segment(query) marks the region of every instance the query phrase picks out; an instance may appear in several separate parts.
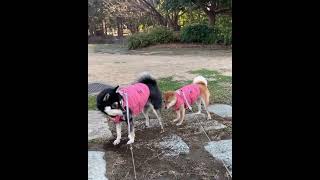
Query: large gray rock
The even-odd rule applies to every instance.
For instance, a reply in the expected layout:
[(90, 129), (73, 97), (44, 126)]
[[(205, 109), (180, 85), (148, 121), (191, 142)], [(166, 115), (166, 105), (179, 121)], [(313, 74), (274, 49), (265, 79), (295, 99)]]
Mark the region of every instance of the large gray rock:
[(106, 119), (99, 111), (88, 111), (88, 139), (89, 141), (94, 140), (108, 140), (113, 138), (112, 134), (109, 128), (108, 123), (105, 123)]
[(232, 117), (232, 106), (225, 104), (216, 104), (208, 106), (208, 111), (218, 115), (222, 117), (228, 117), (228, 118)]
[(190, 150), (189, 149), (188, 145), (181, 139), (182, 138), (174, 134), (163, 138), (161, 142), (159, 144), (161, 149), (163, 149), (163, 152), (165, 156), (177, 156), (180, 154), (188, 154)]
[(94, 151), (88, 151), (88, 180), (107, 180), (106, 173), (106, 162), (103, 158), (104, 156), (104, 152)]
[[(189, 113), (190, 114), (186, 114), (185, 119), (186, 122), (183, 122), (193, 127), (195, 127), (193, 126), (200, 128), (201, 132), (202, 130), (198, 123), (200, 122), (202, 126), (203, 126), (206, 131), (215, 130), (223, 129), (227, 127), (228, 126), (223, 125), (223, 124), (218, 122), (218, 121), (211, 119), (212, 120), (207, 120), (207, 116), (204, 114), (203, 113), (199, 114)], [(196, 120), (198, 119), (199, 121)], [(190, 124), (193, 123), (195, 124)]]
[(205, 114), (201, 113), (202, 114), (198, 114), (187, 112), (189, 113), (186, 113), (185, 117), (185, 121), (190, 122), (198, 122), (197, 119), (199, 119), (200, 121), (204, 121), (202, 120), (207, 118)]
[(232, 171), (232, 140), (222, 140), (220, 141), (212, 141), (208, 143), (205, 147), (205, 148), (213, 157), (223, 161), (230, 171), (231, 173)]

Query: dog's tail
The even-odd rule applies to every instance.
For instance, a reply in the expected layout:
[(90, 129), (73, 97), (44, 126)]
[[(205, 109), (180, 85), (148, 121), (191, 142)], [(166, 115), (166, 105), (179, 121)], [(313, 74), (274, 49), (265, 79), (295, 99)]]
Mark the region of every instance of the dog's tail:
[[(208, 84), (206, 79), (202, 76), (198, 76), (194, 78), (193, 83), (196, 84), (201, 84), (207, 87), (207, 83)], [(209, 105), (210, 93), (209, 91), (202, 92), (205, 94), (203, 97), (207, 106)]]
[(194, 84), (202, 84), (206, 86), (208, 85), (206, 84), (208, 84), (206, 79), (202, 76), (198, 76), (194, 78), (193, 81)]
[(162, 106), (162, 95), (157, 83), (157, 82), (154, 77), (152, 77), (148, 72), (144, 72), (140, 74), (137, 81), (138, 82), (145, 84), (149, 87), (150, 92), (150, 96), (149, 98), (151, 103), (154, 107), (156, 110), (161, 108)]

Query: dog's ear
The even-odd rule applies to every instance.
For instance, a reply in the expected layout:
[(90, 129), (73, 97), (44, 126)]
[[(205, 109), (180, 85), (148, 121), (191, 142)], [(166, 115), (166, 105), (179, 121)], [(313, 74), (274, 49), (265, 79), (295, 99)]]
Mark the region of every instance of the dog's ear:
[(110, 96), (110, 94), (108, 93), (104, 96), (103, 101), (107, 101)]
[(114, 88), (114, 92), (116, 92), (119, 87), (119, 85), (118, 85)]

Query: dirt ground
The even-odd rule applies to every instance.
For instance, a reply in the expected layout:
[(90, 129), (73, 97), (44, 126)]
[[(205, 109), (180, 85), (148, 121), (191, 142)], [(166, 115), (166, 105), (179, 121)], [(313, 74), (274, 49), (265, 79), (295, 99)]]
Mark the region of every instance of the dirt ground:
[(88, 55), (88, 83), (98, 82), (113, 85), (124, 85), (133, 82), (138, 74), (144, 71), (147, 71), (157, 78), (173, 76), (175, 80), (189, 80), (193, 78), (193, 74), (188, 73), (188, 71), (200, 69), (204, 68), (218, 71), (225, 75), (232, 75), (232, 54), (230, 49), (223, 49), (215, 50), (195, 48), (188, 48), (178, 49), (170, 48), (148, 48), (134, 51), (118, 50), (116, 51), (111, 49), (107, 50), (97, 47), (99, 45), (88, 45), (89, 52)]
[[(208, 141), (208, 139), (202, 131), (196, 120), (186, 122), (181, 126), (178, 127), (169, 120), (172, 115), (168, 114), (162, 115), (164, 120), (165, 132), (160, 134), (160, 127), (145, 128), (144, 123), (144, 119), (141, 117), (136, 119), (136, 135), (135, 142), (133, 145), (133, 149), (137, 175), (137, 179), (141, 179), (145, 180), (150, 179), (156, 179), (161, 180), (168, 179), (174, 179), (213, 180), (226, 180), (231, 179), (228, 175), (221, 161), (215, 160), (204, 148)], [(89, 143), (88, 148), (90, 150), (106, 151), (105, 158), (107, 161), (107, 177), (112, 180), (123, 179), (134, 179), (133, 166), (132, 167), (131, 153), (129, 147), (126, 143), (128, 141), (127, 134), (124, 134), (120, 144), (116, 146), (112, 145), (113, 140), (100, 144)], [(161, 148), (159, 148), (158, 144), (163, 138), (173, 134), (175, 134), (179, 136), (186, 142), (190, 149), (190, 153), (171, 158), (164, 156)], [(211, 130), (207, 132), (211, 140), (231, 139), (232, 137), (231, 131), (226, 131), (224, 128), (219, 130)], [(230, 119), (224, 119), (211, 113), (213, 120), (207, 120), (203, 118), (199, 119), (204, 126), (211, 121), (217, 121), (231, 128), (231, 123)], [(112, 130), (114, 136), (116, 131)], [(112, 123), (110, 126), (114, 126)], [(124, 133), (126, 130), (124, 127)]]

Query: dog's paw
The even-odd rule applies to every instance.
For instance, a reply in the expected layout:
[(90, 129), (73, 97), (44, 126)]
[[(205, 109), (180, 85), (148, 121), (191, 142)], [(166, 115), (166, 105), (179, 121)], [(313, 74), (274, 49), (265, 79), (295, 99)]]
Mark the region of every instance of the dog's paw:
[(210, 115), (209, 117), (208, 115), (207, 120), (211, 120), (212, 119)]
[(131, 144), (134, 143), (134, 140), (130, 139), (127, 143), (127, 144)]
[(160, 134), (165, 132), (164, 129), (161, 129)]
[(150, 127), (150, 123), (146, 123), (145, 125), (147, 129), (148, 128)]
[(116, 139), (113, 143), (113, 145), (118, 145), (120, 143), (120, 139)]
[(182, 125), (182, 122), (180, 122), (175, 125), (178, 126)]
[(174, 119), (173, 122), (176, 122), (180, 119)]
[(197, 113), (193, 113), (196, 115), (201, 114), (201, 112), (195, 112)]

